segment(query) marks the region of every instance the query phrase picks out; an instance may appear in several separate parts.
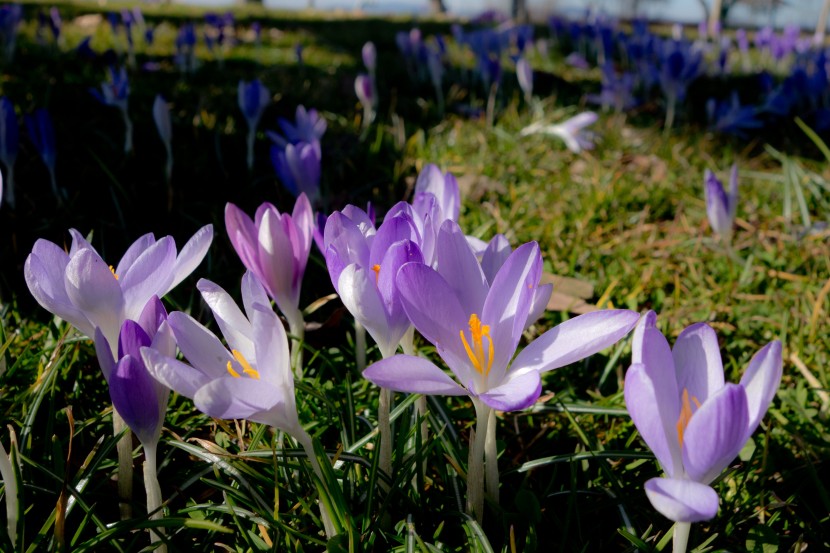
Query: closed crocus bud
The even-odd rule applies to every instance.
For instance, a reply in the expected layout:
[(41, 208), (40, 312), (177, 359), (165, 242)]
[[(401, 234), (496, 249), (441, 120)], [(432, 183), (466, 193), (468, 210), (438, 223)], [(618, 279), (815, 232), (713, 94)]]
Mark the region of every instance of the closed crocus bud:
[(716, 233), (727, 239), (731, 236), (736, 211), (738, 195), (737, 165), (733, 165), (731, 172), (728, 193), (724, 188), (720, 180), (711, 171), (706, 170), (704, 178), (704, 188), (707, 214), (712, 228)]
[(520, 58), (516, 63), (516, 73), (520, 88), (521, 88), (527, 100), (528, 100), (532, 97), (533, 85), (533, 71), (526, 59)]
[(172, 127), (169, 107), (166, 101), (161, 95), (156, 95), (153, 107), (153, 116), (157, 129), (162, 140), (168, 149), (172, 142)]
[(374, 43), (370, 41), (365, 43), (362, 49), (362, 56), (363, 62), (368, 72), (374, 76), (376, 68), (377, 53)]

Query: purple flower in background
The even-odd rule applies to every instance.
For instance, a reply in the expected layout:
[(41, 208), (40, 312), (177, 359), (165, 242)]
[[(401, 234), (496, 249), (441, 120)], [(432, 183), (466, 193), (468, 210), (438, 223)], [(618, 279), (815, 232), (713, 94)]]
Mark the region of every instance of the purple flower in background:
[(56, 163), (56, 155), (55, 132), (51, 117), (46, 109), (42, 108), (38, 108), (32, 115), (26, 115), (25, 119), (29, 137), (47, 168), (50, 178), (50, 183), (53, 195), (60, 204), (65, 198), (66, 192), (58, 187), (56, 179), (55, 167)]
[(5, 95), (0, 98), (0, 159), (6, 170), (4, 181), (5, 192), (3, 197), (8, 205), (13, 209), (15, 205), (14, 174), (14, 166), (19, 148), (19, 130), (17, 117), (12, 103)]
[(519, 85), (524, 94), (525, 100), (528, 105), (532, 99), (533, 85), (533, 70), (532, 68), (525, 58), (520, 58), (516, 63), (516, 73)]
[(276, 145), (271, 146), (271, 155), (272, 163), (279, 178), (283, 185), (295, 198), (304, 193), (313, 206), (318, 204), (321, 198), (320, 189), (321, 167), (321, 150), (319, 142), (308, 143), (304, 142), (299, 142), (295, 144), (286, 144), (283, 149)]
[(526, 127), (520, 132), (520, 136), (526, 136), (531, 134), (540, 133), (556, 136), (562, 139), (565, 143), (568, 149), (575, 153), (579, 153), (583, 150), (589, 150), (594, 148), (592, 133), (584, 130), (584, 128), (596, 122), (598, 118), (597, 114), (589, 111), (581, 113), (558, 124), (549, 125), (545, 125), (540, 122), (534, 123)]
[(377, 101), (375, 90), (374, 82), (371, 76), (366, 74), (359, 74), (355, 80), (355, 92), (363, 108), (363, 127), (367, 128), (370, 123), (374, 120)]
[(753, 356), (739, 384), (725, 383), (723, 367), (716, 334), (710, 326), (700, 323), (687, 327), (678, 337), (672, 349), (657, 327), (655, 312), (648, 312), (638, 324), (632, 344), (632, 364), (625, 377), (625, 401), (631, 417), (644, 441), (654, 453), (666, 477), (649, 479), (645, 485), (647, 497), (658, 512), (675, 522), (688, 523), (712, 519), (718, 512), (718, 495), (709, 485), (733, 460), (758, 426), (775, 394), (782, 376), (782, 350), (780, 341), (770, 342)]
[(17, 35), (19, 25), (22, 19), (22, 6), (19, 4), (7, 4), (5, 5), (0, 5), (0, 51), (4, 57), (6, 62), (10, 62), (12, 60), (16, 46)]
[(132, 124), (128, 114), (129, 84), (126, 68), (122, 67), (117, 71), (112, 67), (108, 67), (108, 80), (102, 83), (100, 87), (100, 92), (96, 89), (90, 89), (90, 93), (99, 101), (108, 106), (117, 108), (121, 114), (125, 125), (125, 132), (124, 151), (128, 153), (132, 151)]
[(277, 122), (283, 133), (284, 137), (273, 131), (266, 131), (266, 133), (273, 142), (283, 150), (288, 143), (296, 144), (301, 142), (305, 142), (311, 144), (316, 142), (319, 143), (326, 131), (327, 127), (327, 121), (314, 109), (307, 109), (302, 105), (298, 105), (295, 112), (295, 118), (293, 123), (287, 119), (280, 117)]
[(712, 228), (716, 233), (728, 240), (731, 236), (736, 212), (738, 197), (738, 174), (737, 163), (731, 168), (728, 192), (724, 189), (723, 185), (711, 171), (707, 169), (704, 176), (704, 188), (707, 214)]
[(24, 275), (29, 290), (42, 307), (71, 324), (88, 337), (95, 337), (95, 329), (99, 328), (111, 347), (117, 345), (119, 332), (125, 319), (138, 320), (144, 307), (152, 296), (162, 297), (188, 276), (205, 257), (213, 236), (212, 225), (205, 225), (189, 240), (178, 255), (174, 239), (168, 235), (156, 241), (153, 234), (146, 234), (132, 244), (115, 267), (108, 265), (78, 231), (71, 229), (72, 243), (68, 254), (54, 243), (41, 239), (37, 240), (24, 265)]
[[(173, 163), (172, 138), (172, 126), (169, 106), (163, 97), (159, 94), (155, 98), (153, 106), (153, 117), (160, 137), (165, 147), (166, 155), (165, 174), (167, 182), (171, 184)], [(169, 196), (168, 201), (172, 200)]]
[(364, 65), (370, 76), (374, 77), (376, 68), (377, 56), (377, 52), (373, 42), (369, 41), (364, 44), (361, 53)]
[(247, 166), (249, 170), (253, 168), (254, 156), (254, 144), (256, 129), (263, 112), (272, 99), (269, 90), (261, 83), (259, 79), (255, 79), (249, 82), (240, 79), (238, 86), (238, 104), (246, 120), (248, 128), (247, 143)]
[(196, 44), (196, 35), (195, 26), (191, 23), (187, 23), (180, 26), (175, 42), (176, 53), (174, 57), (176, 65), (182, 73), (189, 73), (195, 70), (196, 66), (195, 48)]
[(304, 322), (299, 306), (301, 286), (311, 246), (314, 220), (310, 202), (303, 193), (297, 198), (292, 214), (280, 213), (271, 203), (264, 203), (257, 209), (254, 220), (232, 203), (227, 203), (225, 211), (225, 222), (229, 238), (242, 263), (261, 283), (270, 297), (276, 301), (278, 307), (289, 322), (291, 333), (301, 339), (304, 333)]

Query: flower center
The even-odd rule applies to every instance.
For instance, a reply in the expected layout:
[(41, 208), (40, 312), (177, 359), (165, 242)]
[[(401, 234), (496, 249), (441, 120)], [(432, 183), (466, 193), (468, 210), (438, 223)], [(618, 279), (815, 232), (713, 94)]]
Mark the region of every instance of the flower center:
[[(485, 376), (489, 374), (493, 362), (494, 354), (494, 348), (492, 340), (490, 336), (490, 329), (489, 325), (482, 325), (480, 318), (475, 314), (471, 314), (469, 321), (469, 327), (472, 345), (468, 342), (463, 329), (459, 331), (460, 336), (465, 349), (471, 362), (477, 371)], [(485, 355), (483, 340), (486, 336), (488, 343), (488, 348), (486, 356)]]
[(376, 281), (376, 286), (379, 280), (379, 273), (382, 267), (378, 264), (374, 264), (371, 268), (371, 270), (375, 273)]
[(684, 388), (682, 395), (680, 415), (678, 419), (677, 426), (678, 438), (680, 446), (682, 449), (685, 430), (693, 416), (692, 403), (694, 403), (696, 409), (700, 409), (700, 402), (693, 396), (689, 396), (688, 390)]
[[(231, 352), (234, 358), (242, 368), (242, 373), (247, 375), (254, 379), (260, 379), (259, 372), (251, 366), (245, 358), (238, 350), (232, 349)], [(232, 361), (227, 361), (227, 370), (230, 375), (235, 378), (240, 378), (241, 374), (234, 369), (233, 366)]]
[(116, 280), (120, 279), (119, 278), (118, 274), (116, 274), (115, 269), (113, 265), (109, 265), (109, 267), (108, 267), (111, 272)]

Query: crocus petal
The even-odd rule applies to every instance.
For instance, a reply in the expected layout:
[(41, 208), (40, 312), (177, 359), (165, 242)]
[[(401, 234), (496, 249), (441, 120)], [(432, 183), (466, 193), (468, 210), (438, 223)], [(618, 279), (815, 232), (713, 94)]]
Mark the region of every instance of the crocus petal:
[(429, 341), (435, 345), (440, 355), (464, 385), (469, 385), (480, 378), (473, 368), (460, 337), (460, 332), (468, 330), (469, 314), (464, 313), (454, 292), (440, 274), (426, 265), (418, 263), (409, 263), (400, 268), (396, 280), (406, 314), (417, 330)]
[(67, 294), (71, 302), (86, 315), (92, 324), (101, 328), (110, 345), (115, 344), (119, 332), (124, 310), (124, 298), (118, 282), (106, 264), (94, 250), (88, 249), (82, 249), (68, 262), (65, 278)]
[(698, 323), (685, 328), (678, 337), (672, 350), (677, 378), (678, 391), (682, 394), (683, 389), (688, 390), (689, 395), (695, 398), (701, 403), (724, 386), (724, 374), (720, 351), (715, 331), (705, 323)]
[(153, 348), (145, 347), (140, 351), (147, 370), (154, 379), (181, 395), (192, 399), (198, 390), (214, 378), (187, 364), (165, 355)]
[[(639, 314), (629, 310), (602, 310), (581, 315), (560, 324), (544, 333), (528, 345), (516, 358), (512, 365), (517, 369), (530, 368), (542, 372), (552, 370), (569, 364), (589, 356), (614, 344), (627, 334), (634, 326), (639, 318)], [(666, 354), (671, 355), (666, 344)]]
[(383, 356), (387, 357), (393, 354), (403, 333), (396, 337), (389, 335), (389, 325), (388, 316), (377, 286), (375, 273), (371, 270), (353, 264), (348, 266), (341, 272), (337, 287), (344, 305), (360, 324), (363, 325), (378, 345)]
[(243, 264), (247, 269), (259, 274), (260, 269), (256, 255), (257, 249), (256, 245), (258, 232), (256, 227), (250, 217), (235, 205), (231, 203), (227, 203), (225, 210), (225, 224), (229, 238), (236, 252)]
[(381, 265), (387, 252), (395, 243), (405, 240), (409, 240), (417, 243), (419, 239), (414, 223), (409, 215), (403, 213), (390, 217), (388, 214), (382, 225), (378, 229), (376, 234), (371, 243), (369, 257), (369, 268), (375, 265)]
[(363, 375), (366, 379), (383, 388), (409, 393), (419, 393), (427, 395), (469, 395), (468, 391), (457, 383), (435, 364), (421, 357), (399, 354), (379, 361), (371, 365), (364, 370)]
[(126, 320), (122, 325), (119, 333), (118, 348), (118, 354), (119, 360), (125, 356), (130, 355), (136, 357), (140, 356), (140, 347), (149, 347), (151, 343), (151, 339), (138, 323), (132, 320)]
[(110, 376), (115, 369), (116, 361), (113, 355), (112, 350), (107, 340), (99, 328), (95, 328), (94, 333), (94, 345), (99, 365), (106, 380), (109, 381)]
[(254, 311), (254, 305), (259, 304), (266, 307), (270, 307), (271, 303), (263, 286), (253, 272), (247, 270), (242, 279), (241, 286), (241, 294), (243, 302), (243, 306), (249, 320), (252, 318)]
[(255, 304), (252, 308), (251, 322), (257, 367), (261, 379), (274, 385), (282, 387), (286, 396), (293, 398), (294, 392), (293, 372), (291, 370), (288, 341), (284, 327), (274, 311), (268, 305)]
[(153, 295), (142, 310), (137, 320), (138, 323), (144, 331), (150, 338), (154, 337), (159, 327), (167, 318), (167, 312), (158, 296)]
[(293, 243), (297, 241), (296, 230), (290, 220), (290, 216), (286, 215), (281, 216), (274, 211), (268, 210), (264, 215), (259, 229), (258, 242), (258, 255), (261, 260), (279, 260), (279, 262), (262, 262), (261, 266), (263, 285), (277, 303), (281, 311), (296, 311), (299, 303), (299, 284)]
[(747, 438), (746, 431), (748, 420), (748, 413), (746, 392), (742, 386), (729, 383), (717, 392), (694, 413), (685, 430), (682, 451), (684, 466), (689, 478), (707, 485), (718, 476), (739, 453)]
[[(228, 374), (227, 364), (233, 361), (233, 357), (216, 336), (189, 315), (182, 312), (173, 312), (168, 318), (168, 323), (174, 334), (179, 348), (190, 363), (199, 370), (211, 378), (217, 378)], [(176, 388), (167, 384), (172, 390)]]
[(525, 324), (525, 330), (534, 323), (544, 314), (553, 292), (553, 284), (550, 283), (546, 284), (542, 284), (535, 288), (528, 315)]
[(213, 228), (212, 224), (208, 224), (199, 229), (184, 246), (176, 258), (172, 280), (167, 289), (160, 295), (162, 296), (174, 288), (193, 272), (205, 257), (213, 239)]
[(155, 383), (145, 368), (140, 357), (128, 355), (120, 359), (108, 382), (110, 395), (114, 407), (143, 444), (155, 443), (158, 439), (161, 423), (158, 406), (159, 400)]
[(150, 297), (157, 295), (163, 296), (171, 279), (176, 257), (176, 250), (174, 241), (170, 236), (166, 236), (155, 243), (137, 257), (125, 274), (116, 274), (123, 293), (125, 305), (125, 317), (133, 319), (137, 319)]
[(198, 390), (193, 399), (197, 408), (212, 417), (226, 419), (247, 419), (268, 424), (275, 424), (273, 420), (263, 417), (267, 412), (284, 400), (283, 394), (280, 388), (269, 383), (253, 378), (227, 376), (210, 381)]
[(754, 355), (739, 384), (746, 390), (748, 409), (747, 438), (754, 432), (767, 410), (779, 386), (782, 376), (782, 347), (780, 342), (776, 340), (766, 345)]
[[(153, 233), (148, 233), (135, 240), (124, 254), (118, 264), (115, 270), (116, 274), (121, 275), (125, 275), (129, 270), (132, 265), (140, 255), (152, 246), (156, 241)], [(73, 244), (75, 241), (74, 234), (73, 236)], [(88, 245), (84, 239), (84, 242)]]
[(301, 193), (295, 203), (292, 213), (292, 220), (297, 230), (296, 254), (295, 257), (299, 273), (304, 274), (313, 238), (313, 231), (315, 227), (315, 219), (313, 210), (309, 199), (305, 193)]
[(197, 288), (213, 313), (215, 319), (230, 348), (238, 351), (247, 359), (255, 359), (254, 345), (251, 339), (252, 333), (251, 324), (241, 311), (235, 302), (226, 291), (216, 284), (206, 279), (200, 279), (197, 284)]
[(645, 366), (641, 364), (633, 364), (626, 373), (624, 388), (625, 403), (632, 420), (643, 439), (655, 455), (663, 470), (670, 476), (677, 474), (680, 468), (681, 459), (673, 457), (673, 449), (679, 455), (679, 449), (676, 442), (676, 432), (672, 434), (668, 432), (661, 417), (659, 406), (663, 398), (646, 372)]
[(632, 364), (643, 362), (642, 355), (644, 350), (643, 345), (643, 339), (646, 330), (656, 330), (656, 313), (650, 310), (643, 315), (635, 328), (632, 337)]
[(438, 264), (438, 271), (454, 291), (462, 308), (468, 316), (474, 313), (481, 317), (489, 286), (478, 260), (466, 241), (466, 237), (456, 223), (448, 220), (441, 225), (436, 246), (436, 253)]
[(534, 370), (528, 370), (509, 374), (505, 382), (491, 389), (487, 392), (479, 395), (480, 399), (486, 404), (495, 409), (502, 411), (512, 411), (524, 409), (535, 403), (541, 393), (541, 377), (539, 372)]
[(706, 485), (686, 479), (660, 478), (652, 478), (645, 483), (645, 490), (648, 498), (654, 508), (668, 519), (678, 522), (697, 522), (712, 519), (718, 512), (718, 496), (714, 489)]
[(488, 282), (492, 283), (498, 271), (512, 252), (512, 248), (506, 237), (502, 234), (497, 234), (490, 240), (485, 249), (481, 259), (481, 268)]

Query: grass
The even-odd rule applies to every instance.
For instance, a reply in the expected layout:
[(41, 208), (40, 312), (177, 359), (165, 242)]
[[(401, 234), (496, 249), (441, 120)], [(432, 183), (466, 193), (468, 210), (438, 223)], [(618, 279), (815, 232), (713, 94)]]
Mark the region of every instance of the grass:
[[(263, 133), (259, 133), (254, 171), (244, 170), (244, 133), (235, 98), (237, 80), (260, 77), (276, 97), (259, 127), (274, 129), (276, 116), (292, 117), (297, 103), (322, 110), (330, 127), (323, 140), (323, 185), (332, 208), (372, 201), (381, 212), (411, 191), (413, 176), (430, 161), (458, 175), (463, 184), (462, 228), (485, 239), (500, 231), (514, 243), (538, 240), (548, 273), (573, 277), (593, 286), (593, 305), (658, 311), (660, 326), (671, 342), (686, 325), (704, 320), (717, 329), (728, 379), (736, 382), (754, 352), (773, 338), (785, 343), (784, 381), (769, 413), (740, 458), (715, 484), (722, 503), (717, 518), (693, 526), (690, 543), (701, 550), (798, 551), (828, 547), (830, 500), (825, 478), (830, 457), (827, 314), (830, 285), (830, 230), (803, 222), (827, 221), (825, 188), (808, 182), (827, 182), (826, 166), (795, 154), (812, 151), (809, 142), (776, 144), (785, 157), (777, 157), (758, 144), (720, 138), (690, 124), (665, 135), (647, 111), (631, 117), (605, 114), (595, 126), (600, 139), (595, 150), (574, 156), (554, 137), (517, 135), (535, 119), (511, 81), (500, 94), (495, 125), (436, 110), (430, 88), (411, 85), (394, 48), (394, 31), (409, 28), (409, 21), (240, 12), (242, 23), (258, 18), (267, 28), (260, 50), (249, 44), (230, 51), (221, 70), (205, 49), (198, 50), (203, 65), (190, 77), (176, 74), (169, 54), (177, 24), (201, 11), (167, 6), (147, 8), (147, 21), (163, 22), (156, 45), (138, 58), (160, 62), (160, 72), (133, 71), (130, 110), (136, 129), (136, 155), (123, 156), (118, 113), (95, 103), (87, 91), (103, 79), (103, 64), (79, 62), (71, 52), (36, 44), (34, 18), (40, 4), (26, 4), (27, 19), (14, 62), (3, 70), (2, 91), (24, 112), (47, 105), (55, 119), (58, 142), (58, 181), (70, 191), (69, 204), (59, 209), (48, 193), (47, 176), (32, 146), (23, 141), (17, 165), (18, 209), (0, 211), (3, 244), (0, 412), (16, 437), (21, 460), (25, 531), (21, 550), (148, 551), (147, 526), (163, 525), (172, 551), (317, 551), (326, 547), (311, 470), (293, 440), (262, 425), (204, 417), (186, 398), (172, 397), (159, 452), (160, 479), (168, 515), (161, 523), (145, 518), (138, 475), (133, 519), (117, 521), (116, 466), (109, 397), (90, 342), (37, 306), (22, 283), (22, 265), (36, 237), (66, 244), (68, 227), (88, 233), (105, 259), (116, 259), (140, 233), (173, 234), (180, 245), (198, 226), (213, 221), (218, 236), (198, 274), (235, 291), (242, 268), (223, 233), (222, 210), (229, 200), (250, 212), (265, 200), (287, 209), (291, 200), (274, 178)], [(356, 372), (352, 322), (335, 298), (307, 317), (320, 326), (306, 335), (306, 378), (296, 386), (300, 418), (334, 463), (328, 482), (341, 491), (332, 504), (345, 532), (328, 551), (652, 551), (666, 549), (672, 524), (653, 511), (641, 486), (660, 471), (623, 409), (622, 378), (631, 356), (628, 343), (545, 376), (541, 401), (527, 411), (498, 414), (501, 502), (490, 506), (482, 526), (463, 514), (468, 441), (474, 415), (468, 400), (435, 396), (429, 403), (430, 440), (421, 444), (412, 396), (396, 395), (393, 480), (378, 473), (374, 433), (377, 391)], [(740, 202), (732, 257), (707, 227), (702, 188), (703, 170), (711, 167), (723, 177), (733, 161), (741, 168)], [(352, 84), (359, 67), (359, 48), (369, 36), (379, 45), (380, 115), (363, 142)], [(153, 127), (149, 106), (160, 91), (173, 103), (174, 211), (164, 211), (163, 149)], [(538, 101), (545, 119), (556, 122), (573, 114), (591, 77), (565, 72)], [(333, 292), (320, 254), (313, 252), (303, 289), (303, 307)], [(210, 320), (190, 278), (167, 299), (168, 309), (184, 309), (203, 322)], [(483, 103), (482, 94), (461, 84), (447, 90), (448, 106)], [(528, 333), (528, 339), (571, 315), (550, 311)], [(96, 48), (116, 43), (104, 23), (94, 32)], [(65, 28), (67, 49), (84, 35), (73, 23)], [(89, 5), (64, 5), (64, 17), (94, 11)], [(447, 22), (421, 24), (424, 34), (449, 31)], [(304, 67), (294, 63), (293, 48), (304, 44)], [(416, 469), (427, 460), (426, 477)]]

